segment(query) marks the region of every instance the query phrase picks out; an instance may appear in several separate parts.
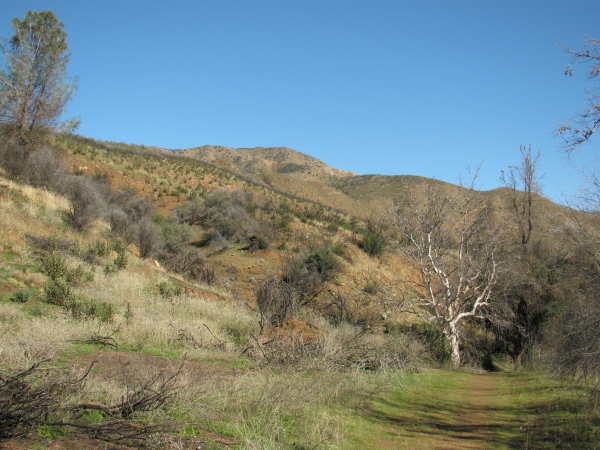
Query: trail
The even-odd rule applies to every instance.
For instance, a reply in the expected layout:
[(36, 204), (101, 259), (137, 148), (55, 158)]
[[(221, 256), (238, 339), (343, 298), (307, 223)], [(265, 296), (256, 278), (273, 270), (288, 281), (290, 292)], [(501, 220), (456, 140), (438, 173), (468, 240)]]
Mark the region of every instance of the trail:
[(368, 412), (374, 433), (369, 442), (363, 441), (370, 449), (498, 449), (513, 448), (519, 434), (520, 422), (517, 411), (511, 407), (510, 388), (503, 374), (447, 372), (433, 373), (424, 382), (409, 388), (403, 398), (386, 397), (377, 402)]

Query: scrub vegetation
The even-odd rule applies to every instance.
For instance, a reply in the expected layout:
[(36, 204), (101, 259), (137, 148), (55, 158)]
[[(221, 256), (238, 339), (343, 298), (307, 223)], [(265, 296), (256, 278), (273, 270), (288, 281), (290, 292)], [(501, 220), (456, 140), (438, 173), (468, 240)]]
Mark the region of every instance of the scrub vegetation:
[[(56, 122), (75, 85), (65, 78), (66, 40), (61, 24), (50, 11), (15, 20), (15, 36), (3, 50), (7, 66), (2, 69), (0, 155), (0, 439), (10, 448), (95, 448), (108, 442), (128, 448), (353, 448), (468, 448), (473, 445), (496, 448), (590, 448), (598, 442), (599, 304), (598, 185), (593, 178), (582, 200), (586, 208), (566, 208), (543, 198), (537, 179), (537, 157), (522, 147), (520, 161), (503, 175), (504, 188), (488, 192), (476, 191), (475, 183), (457, 186), (418, 177), (359, 176), (327, 168), (288, 149), (277, 149), (277, 161), (268, 160), (269, 149), (260, 149), (264, 165), (247, 158), (241, 166), (221, 159), (203, 160), (196, 154), (95, 140), (66, 132)], [(40, 71), (33, 93), (51, 89), (53, 106), (37, 119), (17, 112), (39, 112), (46, 103), (27, 106), (11, 87), (26, 74), (27, 39), (54, 42), (45, 58), (28, 69)]]

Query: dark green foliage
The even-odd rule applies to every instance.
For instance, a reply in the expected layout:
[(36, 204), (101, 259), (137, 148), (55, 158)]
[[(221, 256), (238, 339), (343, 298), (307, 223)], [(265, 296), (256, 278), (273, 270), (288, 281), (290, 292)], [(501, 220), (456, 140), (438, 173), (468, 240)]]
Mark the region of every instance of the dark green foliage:
[(305, 169), (305, 166), (303, 165), (298, 164), (289, 162), (278, 169), (277, 170), (278, 173), (287, 174), (301, 171)]
[(97, 240), (87, 248), (87, 253), (100, 257), (107, 257), (111, 250), (111, 247), (109, 243), (103, 240)]
[(368, 232), (363, 238), (360, 244), (361, 249), (371, 256), (381, 256), (384, 252), (385, 248), (387, 244), (387, 240), (385, 236), (379, 233), (373, 232)]
[(174, 283), (166, 282), (160, 282), (157, 287), (160, 294), (162, 298), (167, 299), (171, 299), (178, 296), (182, 295), (183, 291), (182, 287)]
[(269, 245), (268, 241), (264, 236), (260, 235), (253, 235), (249, 237), (249, 250), (267, 249)]
[(112, 305), (107, 303), (101, 302), (94, 299), (82, 299), (72, 298), (69, 302), (64, 305), (74, 318), (82, 319), (84, 320), (97, 319), (103, 322), (112, 322), (114, 315), (114, 309)]
[(67, 268), (66, 261), (64, 257), (57, 253), (52, 253), (47, 255), (42, 264), (43, 271), (53, 280), (60, 278), (65, 276), (67, 272)]
[(65, 306), (75, 300), (75, 297), (68, 283), (63, 279), (60, 278), (51, 280), (44, 285), (44, 300), (48, 303), (60, 306)]
[(71, 285), (78, 285), (86, 283), (93, 281), (94, 276), (92, 272), (89, 272), (84, 269), (82, 265), (80, 265), (75, 268), (67, 271), (64, 276), (66, 282)]
[(331, 249), (323, 248), (314, 251), (307, 256), (304, 262), (306, 269), (311, 272), (318, 274), (323, 281), (328, 281), (332, 279), (336, 270), (340, 267)]
[(441, 363), (445, 363), (451, 360), (451, 348), (448, 340), (438, 328), (428, 323), (424, 323), (413, 324), (409, 326), (400, 325), (396, 323), (390, 323), (386, 324), (387, 332), (393, 334), (407, 334), (412, 335), (421, 340), (427, 345), (430, 354), (434, 361)]
[(124, 252), (120, 253), (118, 253), (116, 259), (115, 257), (114, 263), (115, 267), (119, 270), (123, 270), (127, 267), (128, 263), (127, 254)]
[(12, 298), (10, 299), (14, 302), (21, 303), (25, 303), (30, 297), (31, 293), (27, 290), (17, 290), (12, 293)]

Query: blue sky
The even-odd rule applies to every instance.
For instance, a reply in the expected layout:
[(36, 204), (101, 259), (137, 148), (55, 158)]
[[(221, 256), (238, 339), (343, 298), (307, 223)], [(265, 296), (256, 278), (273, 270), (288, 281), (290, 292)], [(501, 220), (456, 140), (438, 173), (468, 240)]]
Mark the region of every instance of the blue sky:
[(586, 36), (600, 38), (600, 2), (596, 0), (491, 1), (275, 0), (1, 0), (0, 5), (0, 34), (11, 36), (11, 17), (23, 17), (26, 10), (52, 9), (65, 24), (72, 55), (69, 72), (80, 77), (80, 86), (66, 116), (81, 116), (80, 134), (93, 138), (180, 149), (210, 144), (233, 147), (284, 146), (309, 154), (334, 167), (361, 173), (422, 175), (456, 183), (467, 167), (483, 162), (479, 186), (483, 189), (497, 188), (501, 170), (519, 162), (519, 147), (524, 144), (542, 152), (541, 167), (546, 195), (557, 201), (575, 193), (578, 183), (574, 165), (592, 170), (600, 149), (600, 137), (590, 143), (568, 161), (560, 151), (560, 141), (552, 132), (585, 106), (584, 89), (593, 89), (600, 81), (587, 81), (585, 66), (577, 67), (573, 78), (562, 74), (570, 59), (557, 44), (578, 48)]

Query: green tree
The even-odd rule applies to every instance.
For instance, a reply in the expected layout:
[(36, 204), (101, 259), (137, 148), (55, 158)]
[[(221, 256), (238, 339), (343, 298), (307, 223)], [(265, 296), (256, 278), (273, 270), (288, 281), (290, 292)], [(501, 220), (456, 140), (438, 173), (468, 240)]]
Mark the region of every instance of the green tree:
[(24, 19), (13, 18), (14, 35), (8, 40), (3, 40), (0, 45), (0, 50), (2, 57), (2, 67), (0, 71), (0, 123), (7, 125), (6, 129), (22, 143), (28, 143), (45, 132), (56, 129), (59, 120), (76, 87), (77, 79), (70, 80), (67, 76), (67, 65), (70, 56), (64, 24), (60, 22), (51, 10), (37, 12), (28, 10)]

